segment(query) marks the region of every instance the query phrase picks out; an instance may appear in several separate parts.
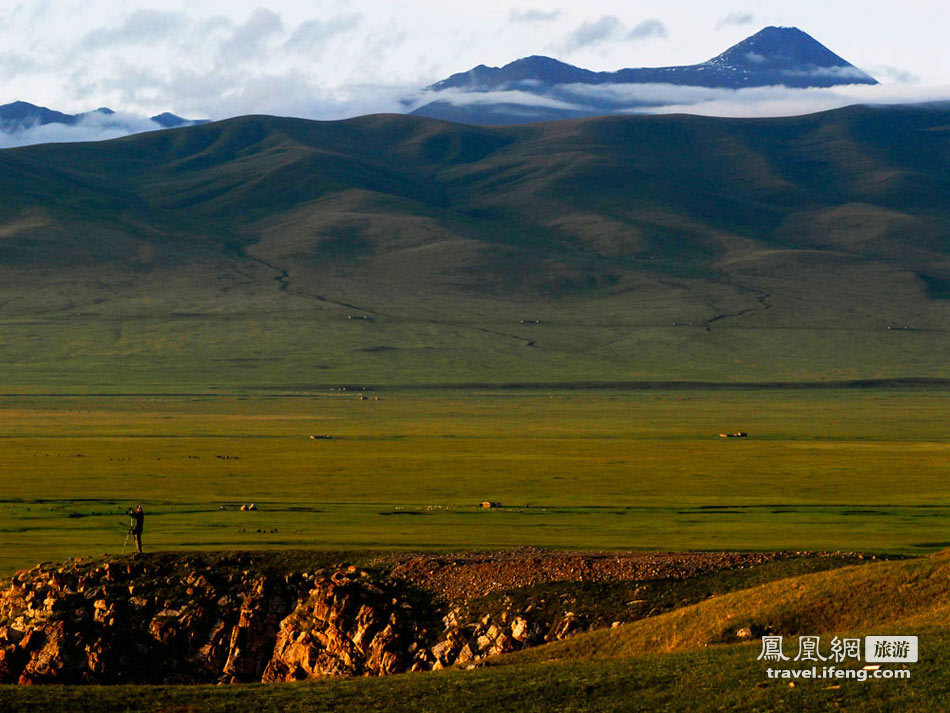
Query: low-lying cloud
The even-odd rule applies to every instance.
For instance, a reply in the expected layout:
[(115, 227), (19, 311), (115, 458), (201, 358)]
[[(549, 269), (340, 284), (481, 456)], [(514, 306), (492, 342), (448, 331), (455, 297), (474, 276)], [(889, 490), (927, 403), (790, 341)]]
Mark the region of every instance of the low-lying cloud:
[[(538, 112), (552, 112), (557, 115), (652, 114), (682, 113), (707, 116), (742, 118), (795, 116), (860, 104), (879, 105), (950, 102), (950, 86), (924, 87), (909, 85), (854, 85), (825, 88), (792, 89), (781, 86), (727, 89), (661, 84), (565, 84), (547, 88), (544, 94), (518, 89), (477, 92), (456, 89), (434, 92), (406, 86), (361, 84), (333, 90), (317, 90), (288, 104), (288, 93), (295, 89), (293, 79), (263, 77), (247, 84), (242, 92), (226, 99), (222, 109), (228, 115), (247, 114), (246, 106), (262, 107), (253, 112), (325, 120), (335, 120), (376, 113), (407, 113), (431, 101), (443, 101), (458, 107), (503, 105), (506, 115), (523, 114), (527, 119)], [(73, 126), (54, 124), (31, 126), (16, 131), (0, 132), (0, 149), (34, 144), (105, 140), (163, 128), (151, 120), (126, 114), (103, 115), (93, 112)]]
[(547, 94), (538, 94), (518, 89), (509, 89), (494, 91), (469, 91), (454, 88), (432, 93), (423, 92), (406, 101), (406, 109), (411, 110), (431, 101), (445, 102), (457, 106), (483, 106), (497, 104), (505, 104), (511, 106), (522, 106), (528, 108), (541, 108), (574, 111), (581, 109), (592, 109), (593, 105), (579, 101), (579, 97), (568, 90), (564, 99), (556, 96), (560, 88), (568, 88), (575, 85), (558, 85), (555, 90)]
[[(677, 97), (677, 92), (661, 89), (656, 93), (657, 105), (640, 110), (650, 114), (683, 113), (708, 116), (743, 118), (796, 116), (856, 105), (889, 105), (940, 102), (950, 101), (950, 86), (924, 88), (896, 87), (892, 85), (848, 85), (829, 89), (821, 88), (790, 89), (785, 87), (760, 87), (735, 90), (693, 88), (678, 88), (692, 90)], [(631, 114), (639, 110), (631, 109)]]
[(9, 148), (46, 143), (67, 143), (109, 140), (133, 134), (164, 129), (161, 125), (147, 118), (121, 113), (106, 114), (91, 112), (72, 125), (55, 123), (27, 125), (11, 131), (0, 131), (0, 148)]
[(906, 84), (912, 84), (921, 81), (916, 75), (902, 68), (886, 65), (874, 65), (867, 68), (868, 72), (880, 80)]
[(551, 87), (542, 95), (517, 90), (486, 92), (439, 92), (421, 95), (422, 103), (435, 100), (446, 101), (456, 106), (497, 104), (512, 104), (537, 109), (554, 109), (581, 114), (591, 114), (684, 113), (709, 116), (754, 118), (801, 115), (859, 104), (886, 105), (950, 101), (950, 87), (915, 87), (907, 85), (849, 85), (832, 88), (790, 88), (779, 86), (728, 89), (658, 84), (564, 84)]

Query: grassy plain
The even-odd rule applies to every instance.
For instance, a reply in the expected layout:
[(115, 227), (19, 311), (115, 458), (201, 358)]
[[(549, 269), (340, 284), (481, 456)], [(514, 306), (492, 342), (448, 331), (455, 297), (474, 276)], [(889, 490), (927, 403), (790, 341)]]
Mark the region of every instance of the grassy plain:
[[(363, 401), (353, 392), (129, 397), (9, 396), (0, 401), (0, 571), (44, 560), (121, 551), (127, 525), (123, 510), (141, 501), (148, 514), (144, 541), (148, 549), (372, 548), (489, 548), (525, 545), (597, 549), (818, 549), (924, 553), (947, 546), (950, 526), (949, 435), (950, 391), (923, 387), (898, 389), (590, 391), (376, 392)], [(720, 431), (748, 431), (749, 439), (720, 439)], [(482, 510), (482, 500), (501, 501), (502, 509)], [(239, 512), (240, 504), (256, 502), (259, 512)]]

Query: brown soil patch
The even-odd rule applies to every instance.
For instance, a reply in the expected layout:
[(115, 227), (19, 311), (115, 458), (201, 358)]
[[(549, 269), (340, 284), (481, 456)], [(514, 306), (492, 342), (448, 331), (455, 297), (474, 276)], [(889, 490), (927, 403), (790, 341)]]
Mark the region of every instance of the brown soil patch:
[(750, 567), (772, 561), (820, 554), (807, 552), (763, 552), (759, 553), (715, 552), (639, 552), (635, 553), (579, 552), (558, 552), (527, 548), (516, 550), (450, 554), (409, 554), (388, 556), (378, 562), (393, 563), (392, 576), (406, 581), (447, 601), (466, 601), (502, 591), (522, 588), (544, 583), (566, 581), (604, 582), (691, 578), (718, 570)]

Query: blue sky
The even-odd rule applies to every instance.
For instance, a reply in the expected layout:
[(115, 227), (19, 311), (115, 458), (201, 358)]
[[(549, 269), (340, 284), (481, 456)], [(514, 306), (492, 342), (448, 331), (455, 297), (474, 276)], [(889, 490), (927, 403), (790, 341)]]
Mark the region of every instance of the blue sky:
[[(248, 113), (270, 113), (330, 119), (399, 108), (399, 99), (413, 95), (424, 85), (480, 63), (498, 65), (529, 54), (543, 54), (596, 70), (692, 63), (706, 60), (766, 25), (795, 25), (883, 82), (885, 87), (852, 95), (805, 94), (707, 97), (708, 113), (751, 114), (794, 113), (854, 101), (950, 98), (950, 52), (945, 51), (950, 5), (946, 0), (904, 0), (900, 3), (871, 0), (668, 0), (664, 2), (635, 2), (628, 0), (587, 0), (583, 3), (482, 2), (378, 1), (257, 2), (204, 0), (150, 2), (107, 0), (34, 0), (0, 4), (0, 103), (21, 99), (72, 112), (107, 106), (142, 115), (168, 110), (185, 116), (219, 118)], [(670, 106), (680, 106), (680, 96), (672, 95)]]

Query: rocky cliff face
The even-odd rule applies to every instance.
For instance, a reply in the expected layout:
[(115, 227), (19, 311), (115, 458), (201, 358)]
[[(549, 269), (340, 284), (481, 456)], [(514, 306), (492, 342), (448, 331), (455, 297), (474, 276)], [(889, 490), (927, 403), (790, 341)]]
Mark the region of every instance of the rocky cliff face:
[(40, 567), (17, 573), (0, 595), (0, 682), (36, 683), (203, 682), (225, 677), (253, 681), (256, 666), (247, 662), (250, 657), (260, 655), (287, 612), (292, 609), (306, 585), (302, 576), (257, 576), (248, 571), (230, 571), (220, 574), (143, 559), (85, 565), (79, 561), (57, 567)]
[(736, 570), (806, 553), (630, 553), (622, 555), (526, 551), (445, 555), (390, 555), (373, 560), (369, 566), (326, 565), (336, 554), (300, 553), (295, 561), (286, 553), (158, 554), (37, 566), (0, 584), (0, 683), (222, 683), (291, 681), (326, 676), (372, 676), (473, 665), (488, 657), (572, 636), (583, 631), (641, 617), (687, 601), (673, 584), (722, 570)]
[(487, 615), (474, 622), (459, 621), (459, 609), (442, 616), (440, 604), (406, 582), (355, 567), (280, 574), (241, 569), (241, 558), (222, 558), (210, 569), (186, 558), (180, 561), (147, 557), (106, 562), (76, 562), (18, 572), (0, 592), (0, 683), (173, 683), (285, 681), (327, 676), (382, 675), (472, 663), (493, 654), (511, 651), (543, 641), (546, 628), (508, 612), (497, 622)]

